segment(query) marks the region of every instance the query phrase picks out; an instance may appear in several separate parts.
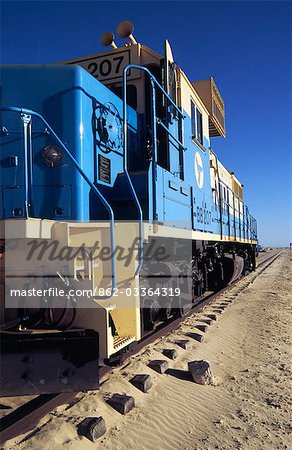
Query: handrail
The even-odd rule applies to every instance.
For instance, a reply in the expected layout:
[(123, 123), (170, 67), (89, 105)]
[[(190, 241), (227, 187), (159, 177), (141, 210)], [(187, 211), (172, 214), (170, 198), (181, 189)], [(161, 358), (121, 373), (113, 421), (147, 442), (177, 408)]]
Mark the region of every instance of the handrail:
[(165, 96), (172, 105), (176, 110), (181, 117), (182, 118), (184, 118), (184, 114), (182, 110), (178, 107), (169, 95), (162, 87), (151, 72), (150, 71), (150, 70), (145, 67), (133, 64), (128, 64), (124, 69), (124, 75), (128, 70), (133, 69), (140, 70), (146, 72), (155, 84)]
[[(67, 156), (74, 165), (78, 171), (99, 198), (107, 210), (109, 214), (110, 222), (110, 227), (111, 245), (113, 250), (112, 255), (114, 255), (115, 244), (114, 233), (114, 214), (112, 209), (110, 205), (94, 184), (90, 180), (87, 176), (71, 153), (67, 148), (48, 123), (40, 114), (32, 110), (16, 107), (1, 107), (0, 111), (17, 112), (21, 115), (27, 115), (34, 116), (38, 118), (42, 121), (53, 136), (65, 152)], [(111, 261), (112, 271), (112, 281), (111, 294), (106, 296), (94, 297), (100, 299), (104, 299), (111, 298), (116, 287), (116, 266), (114, 257), (113, 256)], [(25, 147), (26, 151), (27, 151), (26, 145)]]
[(140, 234), (139, 243), (139, 259), (138, 266), (136, 270), (136, 275), (139, 274), (142, 267), (143, 261), (143, 214), (142, 209), (135, 190), (131, 179), (128, 170), (128, 159), (127, 150), (128, 146), (127, 119), (127, 71), (129, 66), (125, 66), (123, 73), (123, 146), (124, 150), (123, 159), (123, 169), (130, 188), (138, 211), (139, 219), (139, 236)]
[[(184, 118), (184, 114), (158, 82), (151, 72), (145, 67), (133, 64), (128, 64), (123, 71), (123, 123), (124, 151), (124, 171), (126, 175), (133, 194), (134, 199), (140, 216), (140, 257), (137, 272), (138, 274), (143, 264), (143, 259), (142, 252), (143, 248), (142, 235), (142, 224), (143, 219), (142, 210), (132, 183), (128, 172), (127, 161), (128, 135), (127, 131), (128, 127), (127, 114), (127, 72), (131, 69), (142, 71), (148, 75), (150, 79), (152, 91), (152, 127), (153, 163), (152, 177), (153, 179), (153, 219), (157, 220), (156, 205), (156, 183), (157, 171), (156, 167), (157, 161), (157, 135), (156, 126), (158, 120), (156, 116), (156, 96), (155, 85), (162, 92), (169, 102), (176, 110), (181, 118)], [(184, 148), (182, 143), (177, 142)]]

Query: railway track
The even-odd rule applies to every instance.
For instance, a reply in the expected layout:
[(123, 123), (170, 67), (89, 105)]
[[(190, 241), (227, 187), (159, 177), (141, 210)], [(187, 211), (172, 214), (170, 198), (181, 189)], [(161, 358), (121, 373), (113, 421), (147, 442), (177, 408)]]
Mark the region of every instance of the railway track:
[[(7, 441), (20, 435), (27, 433), (37, 427), (39, 420), (60, 405), (73, 402), (78, 392), (71, 392), (69, 393), (46, 394), (36, 397), (20, 406), (5, 416), (0, 421), (0, 445), (2, 445)], [(159, 338), (167, 335), (179, 327), (179, 325), (189, 317), (202, 311), (205, 306), (209, 305), (235, 286), (238, 286), (242, 291), (246, 286), (246, 282), (250, 283), (272, 264), (280, 255), (282, 251), (275, 251), (272, 255), (262, 254), (260, 256), (258, 265), (256, 271), (248, 275), (252, 278), (246, 280), (246, 277), (239, 278), (230, 285), (217, 292), (204, 297), (185, 315), (171, 321), (165, 325), (157, 329), (138, 343), (138, 344), (127, 352), (124, 357), (128, 358), (137, 353), (147, 345), (153, 342)], [(113, 369), (111, 366), (103, 366), (100, 370), (100, 378)]]

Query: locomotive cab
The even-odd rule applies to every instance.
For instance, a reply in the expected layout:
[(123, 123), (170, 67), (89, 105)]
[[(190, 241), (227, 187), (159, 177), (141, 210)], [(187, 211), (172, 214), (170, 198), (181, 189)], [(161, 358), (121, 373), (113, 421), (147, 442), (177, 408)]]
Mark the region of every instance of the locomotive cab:
[[(164, 57), (146, 46), (136, 43), (127, 42), (126, 47), (116, 48), (105, 52), (65, 61), (65, 64), (78, 64), (99, 80), (113, 92), (123, 99), (124, 95), (123, 86), (123, 72), (126, 66), (132, 65), (147, 69), (149, 73), (132, 67), (128, 69), (126, 78), (127, 82), (126, 92), (127, 98), (127, 104), (135, 109), (138, 116), (139, 138), (139, 145), (135, 148), (128, 149), (129, 155), (129, 168), (134, 186), (139, 190), (140, 185), (145, 185), (145, 192), (149, 192), (149, 166), (153, 158), (153, 127), (156, 128), (156, 163), (161, 167), (182, 179), (184, 179), (182, 145), (177, 148), (177, 142), (182, 142), (183, 135), (182, 118), (168, 101), (165, 95), (154, 84), (148, 73), (153, 75), (155, 79), (163, 88), (176, 105), (181, 109), (180, 98), (180, 71), (174, 62), (169, 42), (165, 40), (165, 52)], [(152, 212), (151, 199), (145, 197), (144, 199), (140, 198), (143, 209), (143, 216), (145, 220), (156, 220), (161, 221), (157, 212)], [(155, 102), (155, 116), (153, 119), (153, 106)], [(173, 136), (174, 140), (171, 139), (168, 129)]]

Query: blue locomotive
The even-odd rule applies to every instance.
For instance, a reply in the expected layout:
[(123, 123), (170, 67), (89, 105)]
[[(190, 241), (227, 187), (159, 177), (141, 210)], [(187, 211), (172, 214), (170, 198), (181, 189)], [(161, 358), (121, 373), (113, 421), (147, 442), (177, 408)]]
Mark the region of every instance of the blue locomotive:
[(256, 223), (243, 200), (242, 183), (221, 164), (211, 146), (211, 138), (225, 135), (224, 103), (213, 78), (192, 83), (175, 63), (169, 43), (165, 41), (164, 56), (135, 41), (132, 24), (124, 22), (117, 28), (118, 35), (127, 40), (123, 47), (117, 47), (110, 32), (102, 35), (102, 42), (110, 50), (57, 64), (9, 66), (2, 67), (0, 236), (1, 242), (1, 329), (3, 368), (1, 380), (2, 395), (21, 394), (92, 388), (98, 386), (98, 366), (105, 361), (109, 363), (164, 321), (185, 313), (205, 292), (221, 288), (256, 266), (257, 231)]

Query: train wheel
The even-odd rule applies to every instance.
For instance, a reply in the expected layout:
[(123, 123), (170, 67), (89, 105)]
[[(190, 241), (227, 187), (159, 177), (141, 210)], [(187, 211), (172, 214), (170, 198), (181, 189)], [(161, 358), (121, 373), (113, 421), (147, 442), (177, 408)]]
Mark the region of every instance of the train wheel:
[(180, 299), (179, 302), (179, 303), (173, 310), (173, 314), (177, 316), (178, 317), (183, 317), (189, 313), (192, 308), (192, 303), (188, 300), (184, 300)]
[(159, 315), (161, 311), (161, 308), (159, 304), (156, 300), (145, 300), (143, 306), (143, 320), (144, 330), (152, 330), (154, 329), (156, 324), (159, 319)]
[(165, 321), (165, 320), (169, 320), (172, 314), (172, 306), (170, 301), (169, 303), (165, 304), (163, 308), (160, 311), (160, 315), (159, 313), (160, 319), (160, 320)]

